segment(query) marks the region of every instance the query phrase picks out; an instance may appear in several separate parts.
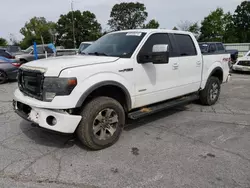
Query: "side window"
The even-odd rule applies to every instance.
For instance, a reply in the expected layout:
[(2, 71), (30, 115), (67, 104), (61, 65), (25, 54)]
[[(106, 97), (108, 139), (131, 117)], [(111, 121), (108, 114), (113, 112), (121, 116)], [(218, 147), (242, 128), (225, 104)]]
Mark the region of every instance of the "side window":
[(153, 46), (159, 44), (168, 44), (169, 46), (170, 57), (173, 57), (171, 56), (172, 52), (171, 54), (172, 49), (168, 34), (163, 33), (160, 33), (156, 34), (152, 34), (147, 40), (142, 48), (140, 52), (140, 54), (151, 54), (152, 52)]
[(214, 44), (210, 44), (209, 51), (211, 53), (216, 51), (216, 45)]
[(175, 34), (175, 36), (176, 42), (178, 46), (180, 51), (180, 55), (183, 56), (193, 56), (197, 55), (197, 53), (196, 48), (192, 39), (189, 35), (179, 34)]
[(37, 47), (37, 53), (40, 54), (44, 54), (44, 50), (43, 47)]
[(224, 51), (224, 46), (220, 43), (218, 43), (216, 44), (218, 51)]

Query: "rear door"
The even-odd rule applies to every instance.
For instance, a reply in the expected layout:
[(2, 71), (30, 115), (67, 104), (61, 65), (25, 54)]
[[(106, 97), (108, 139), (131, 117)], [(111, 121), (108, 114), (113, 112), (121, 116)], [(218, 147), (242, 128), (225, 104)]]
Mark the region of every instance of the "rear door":
[(179, 49), (179, 61), (178, 65), (179, 73), (180, 75), (178, 79), (180, 84), (179, 92), (182, 94), (186, 94), (194, 92), (199, 90), (201, 82), (202, 70), (202, 58), (201, 53), (199, 49), (198, 43), (194, 43), (195, 38), (193, 36), (186, 34), (174, 34), (175, 43)]

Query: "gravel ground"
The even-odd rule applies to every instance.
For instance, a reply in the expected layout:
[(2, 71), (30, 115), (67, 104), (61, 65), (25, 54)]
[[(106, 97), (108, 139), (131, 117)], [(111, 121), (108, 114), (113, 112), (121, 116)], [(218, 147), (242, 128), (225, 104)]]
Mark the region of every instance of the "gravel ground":
[(187, 106), (162, 112), (136, 121), (130, 121), (118, 142), (113, 146), (104, 150), (95, 152), (86, 150), (78, 141), (69, 136), (63, 136), (32, 127), (29, 123), (21, 119), (13, 112), (11, 103), (16, 83), (10, 83), (0, 86), (0, 188), (39, 188), (43, 187), (56, 188), (73, 188), (80, 187), (84, 188), (101, 187), (113, 188), (158, 187), (168, 188), (183, 187), (187, 188), (220, 187), (234, 188), (239, 187), (250, 188), (250, 79), (249, 75), (234, 74), (231, 82), (222, 87), (222, 93), (218, 104), (209, 108), (194, 103)]

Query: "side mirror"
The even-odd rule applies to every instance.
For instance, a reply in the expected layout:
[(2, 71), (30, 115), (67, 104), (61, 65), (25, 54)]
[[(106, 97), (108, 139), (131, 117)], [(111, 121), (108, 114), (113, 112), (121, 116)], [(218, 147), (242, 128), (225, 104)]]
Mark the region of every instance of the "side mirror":
[(153, 64), (165, 64), (169, 63), (169, 46), (164, 44), (157, 44), (159, 45), (154, 45), (152, 51), (152, 60)]
[(147, 54), (140, 54), (138, 57), (138, 63), (143, 64), (147, 63), (160, 64), (167, 64), (169, 61), (169, 54), (168, 45), (162, 44), (156, 44), (158, 45), (154, 45), (152, 49), (152, 52)]

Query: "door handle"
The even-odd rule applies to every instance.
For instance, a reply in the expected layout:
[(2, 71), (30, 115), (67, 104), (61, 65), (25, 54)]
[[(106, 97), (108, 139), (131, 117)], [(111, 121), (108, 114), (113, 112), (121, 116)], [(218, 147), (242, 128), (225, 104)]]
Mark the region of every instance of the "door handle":
[(196, 66), (200, 66), (201, 64), (201, 62), (199, 61), (195, 63), (198, 65)]
[(178, 63), (174, 63), (176, 64), (173, 64), (173, 70), (179, 69), (177, 68), (179, 67)]

